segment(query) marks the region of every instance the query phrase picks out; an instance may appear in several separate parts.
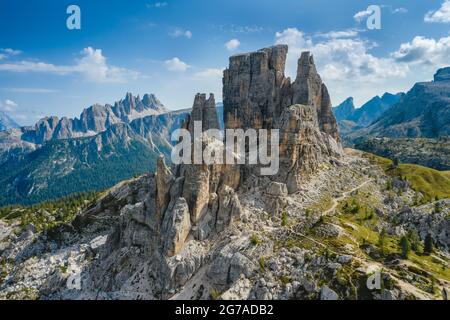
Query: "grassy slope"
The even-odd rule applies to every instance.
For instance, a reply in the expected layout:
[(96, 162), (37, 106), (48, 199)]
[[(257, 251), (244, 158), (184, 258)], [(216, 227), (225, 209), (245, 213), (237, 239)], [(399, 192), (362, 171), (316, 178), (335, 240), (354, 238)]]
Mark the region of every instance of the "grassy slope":
[(368, 153), (364, 153), (364, 156), (382, 167), (388, 175), (395, 177), (401, 177), (405, 179), (410, 183), (412, 188), (417, 191), (422, 193), (426, 198), (431, 199), (440, 198), (438, 199), (446, 198), (450, 198), (450, 171), (440, 171), (418, 165), (410, 164), (400, 164), (397, 168), (393, 168), (391, 160)]

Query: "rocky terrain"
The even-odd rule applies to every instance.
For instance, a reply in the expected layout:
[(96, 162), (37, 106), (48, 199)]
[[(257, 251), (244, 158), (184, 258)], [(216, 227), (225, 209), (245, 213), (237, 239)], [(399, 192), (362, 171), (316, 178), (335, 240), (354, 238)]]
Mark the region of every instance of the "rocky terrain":
[[(190, 110), (169, 112), (154, 95), (144, 95), (142, 99), (128, 94), (125, 98), (111, 106), (94, 105), (84, 110), (78, 119), (50, 117), (42, 119), (33, 127), (23, 127), (0, 132), (0, 205), (15, 204), (29, 204), (65, 196), (72, 193), (99, 190), (111, 187), (120, 181), (148, 171), (154, 171), (159, 154), (170, 155), (172, 146), (171, 133), (180, 127)], [(111, 173), (106, 176), (102, 173), (106, 170)]]
[[(254, 52), (232, 56), (224, 73), (223, 110), (225, 128), (280, 129), (280, 171), (274, 176), (261, 175), (262, 165), (182, 164), (168, 167), (162, 156), (158, 158), (156, 171), (121, 183), (81, 206), (73, 221), (56, 222), (58, 209), (37, 212), (38, 220), (24, 219), (19, 208), (2, 213), (0, 223), (0, 254), (2, 261), (0, 297), (6, 299), (320, 299), (441, 299), (448, 294), (450, 276), (448, 266), (450, 200), (424, 201), (424, 195), (403, 178), (389, 175), (377, 159), (361, 152), (342, 148), (327, 89), (317, 72), (311, 54), (303, 53), (299, 59), (297, 77), (293, 82), (283, 74), (288, 46), (280, 45)], [(197, 94), (190, 114), (182, 126), (192, 132), (194, 121), (202, 121), (203, 130), (220, 128), (213, 95)], [(373, 291), (366, 285), (369, 276), (379, 277), (380, 286)], [(202, 139), (203, 148), (207, 149), (222, 142)]]
[(335, 114), (337, 121), (347, 120), (355, 122), (355, 124), (362, 127), (370, 125), (373, 122), (391, 107), (397, 103), (404, 97), (404, 93), (393, 94), (385, 92), (382, 96), (376, 96), (364, 104), (359, 108), (355, 108), (352, 96), (339, 105), (333, 108), (333, 113)]
[(0, 131), (19, 127), (19, 125), (4, 112), (2, 111), (0, 111)]
[(436, 138), (450, 136), (450, 110), (449, 106), (450, 102), (450, 81), (448, 75), (450, 71), (450, 67), (438, 70), (434, 77), (434, 81), (418, 83), (412, 88), (400, 102), (386, 112), (374, 123), (366, 128), (357, 131), (349, 136), (352, 140), (369, 135), (376, 137), (403, 138)]
[(405, 163), (418, 164), (438, 170), (446, 171), (450, 170), (450, 137), (442, 137), (438, 139), (422, 138), (375, 138), (363, 139), (355, 144), (355, 148), (392, 159), (398, 159), (400, 162)]
[(339, 105), (333, 108), (333, 112), (339, 125), (339, 131), (343, 139), (348, 145), (352, 143), (346, 141), (348, 135), (357, 130), (370, 125), (377, 120), (380, 116), (403, 98), (405, 94), (401, 93), (396, 94), (384, 93), (382, 97), (376, 96), (367, 102), (359, 108), (355, 108), (354, 102), (351, 96)]

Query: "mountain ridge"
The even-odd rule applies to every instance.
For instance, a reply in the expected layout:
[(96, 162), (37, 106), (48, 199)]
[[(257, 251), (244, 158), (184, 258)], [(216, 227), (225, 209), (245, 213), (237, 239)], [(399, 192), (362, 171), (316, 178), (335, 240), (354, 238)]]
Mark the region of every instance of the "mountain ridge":
[(20, 126), (17, 122), (10, 117), (6, 112), (0, 110), (0, 131), (6, 130), (14, 128), (19, 128)]

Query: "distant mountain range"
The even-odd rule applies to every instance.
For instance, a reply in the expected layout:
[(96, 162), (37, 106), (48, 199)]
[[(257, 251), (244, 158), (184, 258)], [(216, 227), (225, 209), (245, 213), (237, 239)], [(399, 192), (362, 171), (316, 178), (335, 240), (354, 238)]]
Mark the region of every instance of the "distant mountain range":
[(374, 121), (378, 119), (381, 115), (393, 105), (400, 101), (400, 100), (404, 95), (404, 93), (393, 94), (389, 93), (385, 93), (382, 97), (376, 96), (367, 102), (359, 108), (355, 108), (352, 96), (347, 99), (342, 103), (333, 109), (335, 116), (338, 121), (346, 120), (354, 122), (357, 125), (362, 127), (370, 125)]
[(135, 175), (154, 170), (158, 154), (165, 154), (169, 162), (172, 145), (170, 140), (171, 132), (180, 127), (191, 109), (170, 112), (154, 95), (144, 95), (142, 99), (128, 93), (125, 98), (111, 105), (94, 105), (84, 110), (78, 118), (73, 119), (67, 118), (47, 117), (38, 121), (35, 126), (18, 128), (0, 132), (0, 206), (19, 203), (28, 204), (61, 197), (72, 193), (105, 189), (122, 180), (130, 178)]
[(450, 67), (438, 69), (434, 77), (434, 81), (416, 83), (406, 95), (387, 95), (385, 100), (384, 111), (369, 123), (360, 122), (360, 118), (355, 116), (356, 113), (352, 107), (352, 100), (348, 99), (335, 109), (336, 116), (340, 118), (339, 124), (341, 129), (341, 133), (346, 144), (353, 145), (362, 150), (412, 163), (420, 164), (438, 169), (449, 169), (448, 155), (448, 138), (450, 134)]
[(346, 141), (346, 137), (351, 133), (357, 130), (365, 127), (371, 124), (378, 119), (381, 115), (404, 97), (404, 93), (393, 94), (389, 93), (384, 93), (382, 97), (376, 96), (359, 108), (356, 108), (352, 97), (348, 98), (338, 106), (333, 108), (333, 111), (338, 122), (340, 133), (344, 141)]
[(360, 130), (352, 134), (352, 139), (369, 135), (376, 137), (405, 138), (434, 138), (450, 136), (450, 67), (438, 70), (434, 77), (434, 81), (418, 83), (396, 104), (391, 108), (382, 114), (377, 121), (366, 128)]
[(20, 125), (15, 122), (12, 118), (8, 116), (5, 112), (1, 111), (0, 112), (0, 131), (9, 129), (16, 128), (20, 127)]

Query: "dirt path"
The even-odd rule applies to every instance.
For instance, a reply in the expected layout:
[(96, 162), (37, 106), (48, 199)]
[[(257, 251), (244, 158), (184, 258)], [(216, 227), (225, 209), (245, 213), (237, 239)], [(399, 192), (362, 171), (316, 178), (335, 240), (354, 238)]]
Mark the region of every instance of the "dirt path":
[[(431, 295), (404, 281), (395, 276), (393, 273), (388, 271), (386, 266), (378, 262), (370, 260), (354, 255), (352, 255), (353, 259), (354, 259), (361, 263), (365, 268), (365, 270), (385, 270), (396, 282), (399, 287), (406, 292), (413, 294), (417, 298), (421, 300), (433, 300), (436, 298)], [(295, 231), (290, 228), (289, 231), (296, 235), (304, 238), (324, 248), (327, 248), (328, 251), (338, 256), (344, 254), (341, 252), (337, 252), (332, 249), (327, 245), (308, 236), (299, 232)]]
[(333, 199), (333, 203), (332, 207), (327, 210), (323, 212), (323, 215), (328, 215), (334, 212), (337, 207), (338, 206), (340, 201), (344, 200), (346, 198), (352, 193), (360, 189), (373, 180), (371, 179), (369, 179), (356, 187), (350, 190), (343, 193), (340, 197), (336, 198)]
[[(412, 294), (419, 299), (423, 300), (427, 300), (434, 299), (433, 296), (402, 280), (395, 276), (392, 272), (388, 272), (392, 278), (396, 281), (397, 285), (403, 290)], [(335, 211), (340, 202), (346, 198), (352, 193), (362, 188), (366, 185), (372, 181), (372, 179), (369, 179), (357, 186), (348, 191), (343, 192), (341, 196), (333, 199), (333, 204), (331, 208), (323, 212), (323, 215), (329, 215)], [(366, 259), (365, 258), (352, 255), (354, 259), (360, 262), (364, 266), (366, 270), (386, 270), (386, 266), (378, 262)], [(342, 255), (342, 252), (337, 252), (333, 250), (327, 245), (298, 231), (294, 231), (291, 227), (289, 231), (296, 235), (304, 238), (320, 246), (328, 249), (332, 253), (338, 255)]]

